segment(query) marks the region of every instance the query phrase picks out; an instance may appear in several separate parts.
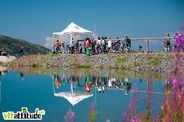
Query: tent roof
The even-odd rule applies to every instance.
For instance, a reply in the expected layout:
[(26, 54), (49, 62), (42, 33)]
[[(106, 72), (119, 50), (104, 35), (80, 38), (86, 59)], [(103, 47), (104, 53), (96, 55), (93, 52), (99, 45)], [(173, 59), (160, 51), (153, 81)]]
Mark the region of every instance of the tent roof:
[(57, 35), (61, 36), (62, 35), (75, 34), (92, 34), (92, 31), (87, 30), (79, 26), (72, 22), (61, 32), (54, 32), (53, 35)]

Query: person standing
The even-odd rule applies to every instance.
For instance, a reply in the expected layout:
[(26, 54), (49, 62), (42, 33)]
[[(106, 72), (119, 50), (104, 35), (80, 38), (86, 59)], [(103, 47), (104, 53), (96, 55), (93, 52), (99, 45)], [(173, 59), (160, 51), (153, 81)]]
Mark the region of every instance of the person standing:
[(140, 52), (144, 51), (142, 49), (142, 45), (139, 45), (139, 52)]
[(111, 38), (109, 38), (108, 43), (108, 52), (110, 52), (112, 48), (112, 42)]
[(84, 38), (84, 52), (86, 52), (86, 46), (85, 48), (86, 42), (86, 38)]
[(61, 51), (61, 44), (60, 40), (56, 40), (55, 45), (55, 52), (57, 53)]
[(85, 42), (86, 54), (89, 55), (90, 54), (89, 51), (90, 42), (88, 37)]
[(92, 55), (96, 54), (95, 53), (95, 44), (96, 42), (94, 38), (93, 39), (91, 45), (92, 50), (91, 48), (92, 51)]
[(170, 34), (168, 33), (167, 32), (166, 37), (164, 41), (164, 51), (167, 52), (171, 50), (171, 43)]
[(69, 44), (70, 52), (71, 53), (73, 54), (74, 52), (74, 43), (73, 36), (70, 41), (70, 46)]
[(83, 45), (79, 44), (79, 54), (82, 54), (82, 46)]
[(125, 39), (124, 40), (124, 44), (123, 48), (128, 50), (129, 53), (131, 46), (131, 41), (125, 33), (125, 37), (124, 35)]
[(101, 39), (102, 38), (98, 37), (96, 48), (98, 53), (101, 53)]
[(102, 53), (106, 52), (105, 51), (105, 39), (106, 38), (102, 37), (101, 44)]
[(20, 56), (23, 56), (24, 54), (24, 48), (25, 47), (21, 46), (20, 51)]

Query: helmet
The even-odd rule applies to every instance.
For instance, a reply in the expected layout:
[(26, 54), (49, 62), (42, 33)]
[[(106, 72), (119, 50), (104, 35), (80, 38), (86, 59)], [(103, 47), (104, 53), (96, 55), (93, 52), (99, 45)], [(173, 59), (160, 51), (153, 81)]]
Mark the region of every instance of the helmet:
[(167, 31), (166, 35), (169, 36), (170, 35)]

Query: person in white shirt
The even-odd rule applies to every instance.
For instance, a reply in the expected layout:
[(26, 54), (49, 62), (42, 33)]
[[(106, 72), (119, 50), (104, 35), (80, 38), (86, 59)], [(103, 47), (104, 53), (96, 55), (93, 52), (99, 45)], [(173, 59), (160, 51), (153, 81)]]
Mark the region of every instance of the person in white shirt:
[(102, 38), (98, 37), (97, 44), (98, 45), (100, 46), (101, 44), (101, 39)]
[(101, 39), (102, 38), (98, 37), (97, 44), (97, 48), (96, 48), (99, 54), (101, 51)]
[(112, 42), (111, 37), (108, 41), (108, 51), (110, 51), (112, 47)]
[(105, 51), (105, 38), (103, 36), (101, 39), (101, 45), (102, 53), (106, 52)]

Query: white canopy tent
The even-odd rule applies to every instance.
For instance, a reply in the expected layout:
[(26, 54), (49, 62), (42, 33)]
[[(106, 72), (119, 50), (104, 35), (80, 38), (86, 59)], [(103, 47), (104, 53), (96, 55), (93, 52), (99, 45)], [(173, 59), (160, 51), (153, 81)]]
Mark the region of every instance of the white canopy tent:
[(93, 35), (93, 32), (83, 28), (72, 22), (62, 31), (60, 32), (53, 32), (53, 38), (55, 38), (55, 36), (58, 36), (60, 41), (61, 38), (62, 42), (66, 42), (64, 43), (67, 44), (71, 43), (72, 40), (75, 44), (76, 42), (76, 41), (81, 39), (82, 36), (89, 35)]
[(46, 47), (51, 50), (53, 49), (53, 45), (56, 39), (57, 41), (57, 39), (60, 40), (65, 43), (65, 46), (69, 44), (71, 40), (73, 40), (75, 44), (77, 40), (81, 40), (81, 37), (84, 36), (88, 35), (89, 36), (93, 37), (94, 35), (94, 33), (93, 32), (83, 28), (72, 22), (62, 31), (60, 32), (53, 32), (53, 33), (52, 37), (46, 37), (45, 44)]
[(84, 34), (91, 34), (94, 32), (85, 29), (79, 26), (72, 22), (62, 31), (60, 32), (55, 32), (54, 31), (53, 36), (56, 35), (61, 36), (65, 35), (69, 35)]

